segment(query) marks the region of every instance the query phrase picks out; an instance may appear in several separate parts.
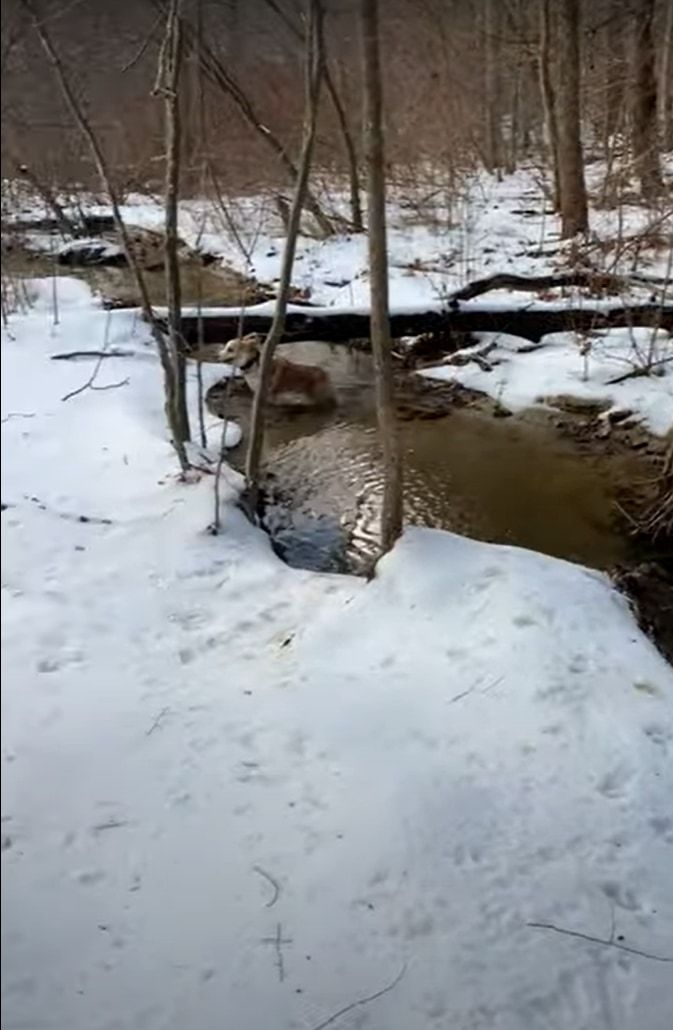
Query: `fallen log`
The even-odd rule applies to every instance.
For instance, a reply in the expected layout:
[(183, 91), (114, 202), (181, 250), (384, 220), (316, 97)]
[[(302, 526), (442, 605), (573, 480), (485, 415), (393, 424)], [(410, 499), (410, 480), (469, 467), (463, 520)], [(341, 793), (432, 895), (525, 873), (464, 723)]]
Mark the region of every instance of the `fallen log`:
[[(658, 285), (653, 281), (645, 281), (640, 276), (624, 277), (589, 269), (582, 269), (564, 273), (535, 276), (525, 276), (508, 273), (497, 273), (479, 280), (475, 280), (451, 294), (448, 302), (453, 306), (458, 301), (471, 299), (494, 290), (503, 289), (523, 291), (529, 292), (562, 288), (577, 287), (589, 290), (595, 295), (618, 294), (636, 285), (648, 285), (654, 287)], [(660, 285), (667, 286), (667, 280), (661, 280)]]
[[(490, 304), (479, 301), (461, 305), (454, 301), (452, 307), (393, 309), (391, 316), (391, 335), (395, 339), (429, 333), (444, 334), (489, 331), (512, 334), (536, 343), (546, 334), (563, 331), (587, 332), (615, 327), (646, 326), (673, 331), (673, 304), (651, 304), (612, 305), (605, 301), (586, 302), (581, 308), (560, 303), (534, 301), (522, 306), (504, 306), (502, 302)], [(340, 343), (369, 339), (369, 313), (368, 309), (302, 307), (289, 305), (282, 342), (313, 340)], [(183, 310), (181, 332), (188, 351), (199, 343), (223, 343), (242, 332), (268, 332), (273, 316), (273, 302), (245, 308), (206, 308), (200, 314), (195, 310)], [(157, 318), (163, 317), (162, 309), (156, 309)]]

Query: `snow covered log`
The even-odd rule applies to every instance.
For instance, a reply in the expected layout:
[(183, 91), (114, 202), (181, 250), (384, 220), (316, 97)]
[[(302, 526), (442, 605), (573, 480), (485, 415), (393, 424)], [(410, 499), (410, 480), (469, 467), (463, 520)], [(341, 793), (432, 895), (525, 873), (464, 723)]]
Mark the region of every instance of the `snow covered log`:
[[(494, 331), (519, 336), (536, 343), (546, 334), (562, 331), (583, 331), (629, 326), (659, 327), (673, 332), (673, 304), (664, 305), (651, 303), (620, 305), (604, 301), (587, 301), (580, 307), (561, 303), (532, 300), (525, 306), (514, 306), (501, 302), (474, 301), (449, 307), (391, 309), (391, 329), (393, 338), (429, 333)], [(319, 340), (338, 343), (369, 338), (369, 311), (365, 308), (337, 308), (289, 305), (282, 341)], [(242, 320), (243, 332), (266, 332), (271, 324), (274, 307), (273, 301), (246, 308), (243, 312), (238, 308), (205, 308), (199, 317), (197, 310), (183, 309), (182, 334), (187, 345), (195, 345), (200, 338), (205, 343), (221, 343), (237, 335)], [(203, 336), (199, 336), (199, 319), (201, 319)]]

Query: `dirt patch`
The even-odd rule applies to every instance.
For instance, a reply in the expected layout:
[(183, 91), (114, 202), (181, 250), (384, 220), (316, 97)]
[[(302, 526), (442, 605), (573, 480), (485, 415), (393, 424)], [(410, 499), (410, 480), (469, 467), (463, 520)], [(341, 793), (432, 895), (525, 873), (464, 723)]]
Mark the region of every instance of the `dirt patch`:
[[(59, 274), (76, 276), (89, 284), (93, 291), (101, 296), (107, 307), (139, 307), (140, 300), (134, 278), (124, 260), (121, 265), (83, 267), (76, 265), (59, 266), (56, 253), (30, 250), (17, 236), (3, 241), (2, 264), (4, 277), (18, 279), (53, 276), (55, 264)], [(186, 305), (223, 306), (251, 305), (270, 299), (274, 292), (268, 287), (240, 274), (234, 269), (214, 263), (205, 264), (186, 248), (181, 256), (182, 301)], [(159, 306), (166, 303), (165, 275), (160, 250), (163, 245), (161, 234), (143, 231), (137, 237), (137, 252), (142, 254), (141, 263), (152, 304)], [(60, 238), (54, 238), (54, 248), (60, 247)]]
[(441, 418), (448, 416), (452, 411), (467, 407), (480, 406), (482, 402), (482, 395), (458, 383), (448, 383), (429, 380), (419, 376), (405, 374), (398, 372), (395, 377), (397, 415), (400, 420), (407, 421)]
[(669, 662), (673, 665), (673, 558), (657, 562), (644, 562), (629, 568), (617, 569), (614, 578), (616, 585), (629, 597), (636, 617), (641, 628), (653, 641)]

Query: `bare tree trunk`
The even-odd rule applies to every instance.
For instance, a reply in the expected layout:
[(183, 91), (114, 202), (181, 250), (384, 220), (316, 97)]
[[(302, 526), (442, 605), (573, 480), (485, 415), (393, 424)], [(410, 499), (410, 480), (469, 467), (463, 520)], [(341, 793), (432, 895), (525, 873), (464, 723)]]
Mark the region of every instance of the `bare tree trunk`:
[(258, 387), (254, 399), (250, 437), (246, 458), (246, 479), (249, 502), (253, 512), (256, 510), (259, 493), (259, 472), (264, 439), (267, 399), (272, 373), (272, 365), (275, 349), (283, 334), (297, 240), (300, 227), (302, 210), (306, 199), (308, 181), (316, 133), (318, 109), (323, 71), (323, 13), (321, 0), (309, 0), (307, 35), (305, 105), (302, 151), (289, 218), (274, 317), (262, 350)]
[(580, 55), (579, 51), (580, 5), (579, 0), (558, 0), (558, 63), (559, 75), (557, 85), (558, 157), (562, 228), (562, 236), (567, 239), (588, 229), (588, 216), (581, 135), (580, 104)]
[(75, 122), (90, 150), (104, 190), (110, 198), (113, 219), (129, 266), (134, 276), (140, 296), (143, 313), (149, 324), (157, 349), (164, 374), (165, 408), (174, 447), (183, 472), (188, 471), (189, 463), (184, 446), (174, 424), (174, 414), (175, 374), (167, 344), (160, 326), (154, 315), (145, 281), (121, 213), (118, 200), (101, 146), (73, 91), (59, 57), (46, 30), (44, 21), (39, 19), (31, 0), (21, 0), (22, 5), (29, 15), (44, 51), (54, 69), (61, 92)]
[(606, 63), (605, 84), (605, 130), (604, 147), (606, 153), (610, 150), (611, 138), (618, 130), (623, 129), (624, 124), (627, 65), (625, 58), (625, 30), (628, 20), (620, 0), (612, 0), (609, 9), (609, 18), (605, 26)]
[(633, 12), (633, 74), (632, 143), (635, 171), (640, 183), (641, 194), (646, 198), (654, 196), (661, 188), (662, 184), (659, 162), (657, 120), (657, 86), (655, 72), (655, 54), (653, 32), (655, 0), (638, 0)]
[(660, 64), (659, 85), (660, 129), (662, 143), (665, 150), (673, 149), (673, 0), (667, 0), (666, 19), (664, 29)]
[[(346, 156), (348, 169), (351, 219), (353, 230), (360, 233), (364, 229), (360, 196), (361, 189), (357, 155), (353, 138), (349, 125), (345, 109), (329, 67), (327, 56), (325, 54), (323, 75), (326, 90), (329, 96), (337, 118)], [(266, 4), (275, 12), (295, 38), (302, 40), (302, 32), (291, 18), (286, 13), (276, 0), (265, 0)]]
[(403, 474), (394, 403), (394, 391), (388, 297), (388, 271), (385, 202), (385, 175), (378, 0), (360, 0), (363, 66), (365, 143), (368, 193), (368, 229), (371, 308), (371, 339), (376, 375), (376, 403), (384, 466), (384, 489), (381, 531), (381, 546), (384, 553), (390, 550), (401, 533), (403, 524)]
[(497, 8), (496, 0), (484, 0), (485, 69), (486, 132), (487, 130), (486, 148), (487, 162), (489, 171), (498, 173), (501, 178), (502, 168), (502, 153), (501, 102), (500, 104), (498, 75)]
[(522, 65), (521, 58), (517, 57), (514, 73), (514, 80), (512, 84), (510, 112), (511, 121), (510, 126), (509, 144), (506, 169), (508, 174), (512, 174), (516, 169), (518, 161), (519, 147), (522, 135), (522, 112), (521, 95)]
[(540, 35), (539, 68), (540, 87), (544, 116), (544, 128), (548, 161), (552, 170), (554, 189), (553, 203), (556, 210), (560, 211), (561, 193), (559, 175), (559, 153), (558, 130), (556, 111), (556, 99), (553, 84), (551, 61), (551, 17), (550, 0), (540, 0)]
[(168, 342), (171, 360), (175, 373), (175, 387), (172, 399), (174, 431), (182, 442), (190, 441), (190, 428), (186, 397), (186, 361), (180, 352), (181, 290), (177, 222), (181, 151), (181, 129), (179, 103), (179, 91), (182, 50), (180, 15), (180, 0), (171, 0), (167, 16), (165, 36), (160, 53), (155, 94), (163, 96), (165, 112), (166, 169), (165, 174), (165, 263)]

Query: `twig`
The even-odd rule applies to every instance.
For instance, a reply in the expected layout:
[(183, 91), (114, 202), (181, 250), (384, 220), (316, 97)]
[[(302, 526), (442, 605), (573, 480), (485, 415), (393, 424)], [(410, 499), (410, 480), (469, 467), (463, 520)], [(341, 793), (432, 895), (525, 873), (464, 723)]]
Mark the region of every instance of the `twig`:
[(93, 385), (93, 383), (102, 363), (102, 355), (97, 360), (93, 370), (88, 380), (81, 386), (69, 392), (60, 399), (64, 402), (81, 393)]
[(73, 513), (65, 512), (61, 512), (52, 509), (38, 497), (24, 494), (24, 499), (36, 504), (40, 510), (53, 514), (62, 519), (87, 524), (113, 525), (113, 520), (103, 517), (83, 515), (77, 515)]
[(594, 943), (609, 947), (652, 960), (667, 963), (673, 963), (673, 956), (662, 956), (625, 945), (611, 939), (602, 938), (576, 931), (556, 926), (554, 924), (538, 922), (528, 922), (526, 925), (530, 927), (548, 930), (564, 935), (585, 940)]
[[(196, 370), (197, 386), (197, 399), (200, 445), (204, 450), (207, 446), (207, 438), (205, 426), (203, 382), (203, 375), (202, 362), (198, 361)], [(203, 291), (203, 267), (199, 265), (197, 282), (198, 290), (197, 306), (198, 318), (198, 324), (197, 331), (199, 352), (203, 346), (203, 322), (202, 313)], [(205, 229), (206, 215), (204, 211), (200, 233), (201, 235)]]
[(642, 377), (651, 375), (653, 369), (673, 362), (673, 358), (663, 358), (650, 364), (645, 367), (639, 367), (606, 381), (606, 385), (613, 385), (618, 384), (632, 378)]
[(29, 419), (35, 417), (35, 413), (10, 412), (6, 417), (2, 418), (1, 422), (3, 424), (9, 421), (14, 418), (22, 418)]
[(282, 951), (282, 945), (292, 943), (292, 938), (283, 938), (282, 933), (282, 924), (278, 923), (276, 927), (276, 934), (272, 937), (262, 938), (262, 943), (273, 944), (276, 952), (276, 966), (278, 971), (280, 983), (285, 979), (284, 961)]
[(168, 713), (170, 710), (169, 706), (165, 706), (158, 714), (155, 718), (152, 724), (144, 735), (149, 736), (157, 729), (158, 729), (163, 719)]
[(93, 833), (97, 835), (103, 832), (114, 829), (121, 828), (128, 825), (128, 820), (120, 820), (112, 817), (110, 820), (94, 825), (91, 829)]
[(618, 511), (629, 521), (634, 528), (638, 529), (638, 523), (636, 519), (626, 511), (624, 507), (615, 499), (613, 502)]
[(90, 388), (93, 391), (104, 391), (118, 388), (129, 384), (130, 381), (128, 377), (115, 383), (99, 386), (91, 385)]
[(365, 1005), (379, 998), (394, 989), (406, 973), (407, 967), (406, 961), (393, 981), (383, 988), (373, 994), (366, 996), (351, 1003), (336, 1012), (318, 1024), (311, 1028), (311, 1030), (323, 1030), (337, 1021), (340, 1017), (357, 1008)]
[(158, 27), (163, 17), (163, 12), (160, 12), (153, 24), (148, 34), (137, 51), (133, 56), (119, 71), (123, 74), (130, 70), (140, 59), (143, 55), (151, 42)]
[[(467, 689), (450, 698), (448, 703), (454, 703), (473, 693), (481, 684), (480, 680)], [(499, 676), (491, 684), (479, 692), (485, 694), (500, 684), (504, 678), (504, 676)]]
[(474, 685), (467, 689), (457, 694), (448, 700), (450, 704), (451, 704), (456, 702), (471, 694), (476, 688), (478, 684), (474, 684)]
[(68, 393), (61, 398), (62, 402), (66, 401), (90, 388), (94, 388), (93, 384), (99, 371), (109, 343), (109, 332), (112, 312), (108, 311), (104, 329), (104, 334), (103, 347), (97, 358), (96, 362), (89, 378), (83, 385)]
[(68, 360), (93, 357), (101, 358), (134, 357), (134, 352), (125, 350), (113, 349), (105, 351), (91, 350), (65, 352), (54, 354), (50, 356), (50, 360)]
[(277, 881), (267, 872), (262, 867), (255, 865), (251, 868), (269, 882), (274, 890), (274, 894), (270, 901), (266, 903), (265, 907), (270, 908), (277, 902), (281, 889)]
[(283, 941), (282, 934), (282, 924), (278, 922), (275, 940), (275, 947), (277, 958), (277, 965), (279, 976), (281, 983), (284, 979), (284, 961), (282, 951), (282, 945)]

